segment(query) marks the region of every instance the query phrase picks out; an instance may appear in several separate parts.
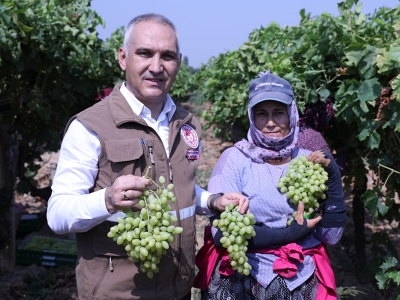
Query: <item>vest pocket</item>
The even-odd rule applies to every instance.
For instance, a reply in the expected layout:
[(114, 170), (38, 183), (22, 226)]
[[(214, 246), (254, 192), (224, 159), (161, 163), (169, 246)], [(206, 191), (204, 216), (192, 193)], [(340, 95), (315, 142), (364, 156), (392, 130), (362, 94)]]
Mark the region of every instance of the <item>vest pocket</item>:
[[(127, 139), (125, 140), (111, 140), (105, 141), (105, 149), (107, 157), (110, 162), (111, 166), (112, 174), (116, 177), (123, 175), (134, 174), (132, 175), (142, 176), (145, 169), (148, 164), (144, 150), (144, 146), (141, 141), (141, 139)], [(112, 181), (116, 180), (113, 176)]]
[(143, 155), (143, 148), (140, 139), (128, 139), (126, 140), (111, 140), (105, 141), (105, 146), (107, 157), (110, 161), (114, 163), (118, 163), (130, 161), (138, 159)]
[(107, 260), (103, 259), (102, 260), (102, 261), (96, 264), (97, 266), (97, 273), (93, 273), (92, 276), (95, 278), (94, 285), (91, 292), (91, 297), (93, 300), (95, 296), (96, 297), (98, 291), (105, 277), (108, 270), (108, 267), (109, 263)]

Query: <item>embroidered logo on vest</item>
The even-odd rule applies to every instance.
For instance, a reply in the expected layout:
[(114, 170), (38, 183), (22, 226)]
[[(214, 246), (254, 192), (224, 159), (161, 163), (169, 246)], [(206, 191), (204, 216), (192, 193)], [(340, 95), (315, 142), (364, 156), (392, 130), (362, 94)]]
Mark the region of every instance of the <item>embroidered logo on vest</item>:
[(182, 126), (181, 131), (182, 136), (184, 139), (186, 143), (190, 148), (194, 149), (198, 148), (199, 144), (199, 139), (197, 133), (193, 128), (186, 124)]

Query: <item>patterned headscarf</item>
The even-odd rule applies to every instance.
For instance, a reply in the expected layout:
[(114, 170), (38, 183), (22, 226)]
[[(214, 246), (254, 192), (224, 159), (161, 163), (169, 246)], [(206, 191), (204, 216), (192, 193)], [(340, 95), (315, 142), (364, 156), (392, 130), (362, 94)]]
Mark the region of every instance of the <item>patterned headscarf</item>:
[[(299, 130), (299, 116), (297, 107), (294, 98), (291, 104), (287, 105), (288, 114), (290, 119), (290, 130), (287, 136), (280, 138), (265, 136), (262, 132), (258, 130), (254, 124), (254, 107), (249, 106), (248, 111), (250, 126), (247, 136), (247, 138), (235, 143), (235, 146), (252, 159), (253, 161), (261, 163), (271, 160), (281, 161), (291, 156), (296, 146)], [(260, 73), (260, 78), (263, 74), (265, 73)], [(269, 99), (264, 101), (270, 101)]]

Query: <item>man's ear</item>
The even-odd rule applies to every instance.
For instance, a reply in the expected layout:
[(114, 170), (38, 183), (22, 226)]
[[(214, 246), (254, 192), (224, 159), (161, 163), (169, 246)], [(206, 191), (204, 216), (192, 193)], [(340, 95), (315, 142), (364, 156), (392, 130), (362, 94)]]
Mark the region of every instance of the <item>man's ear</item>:
[(182, 60), (182, 53), (180, 53), (179, 56), (179, 63), (178, 61), (179, 68), (180, 68)]
[(126, 53), (123, 47), (120, 47), (118, 51), (118, 59), (120, 67), (124, 72), (126, 69)]

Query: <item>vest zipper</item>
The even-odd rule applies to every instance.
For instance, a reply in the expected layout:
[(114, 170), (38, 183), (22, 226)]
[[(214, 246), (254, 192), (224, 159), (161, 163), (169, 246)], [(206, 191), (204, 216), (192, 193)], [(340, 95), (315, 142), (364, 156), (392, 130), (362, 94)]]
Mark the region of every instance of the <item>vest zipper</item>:
[(153, 148), (154, 147), (150, 146), (148, 147), (151, 161), (151, 162), (154, 166), (155, 163), (153, 155)]
[(173, 182), (173, 178), (172, 167), (170, 160), (171, 159), (168, 159), (169, 171), (170, 171), (169, 174), (170, 172), (169, 176), (170, 182)]
[(114, 269), (113, 266), (112, 258), (110, 255), (109, 260), (109, 268), (112, 273)]

